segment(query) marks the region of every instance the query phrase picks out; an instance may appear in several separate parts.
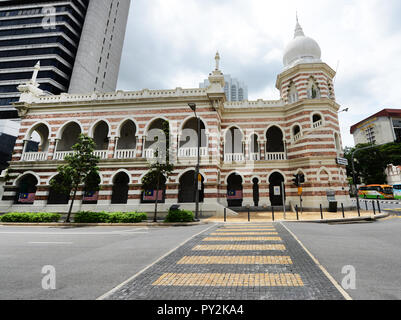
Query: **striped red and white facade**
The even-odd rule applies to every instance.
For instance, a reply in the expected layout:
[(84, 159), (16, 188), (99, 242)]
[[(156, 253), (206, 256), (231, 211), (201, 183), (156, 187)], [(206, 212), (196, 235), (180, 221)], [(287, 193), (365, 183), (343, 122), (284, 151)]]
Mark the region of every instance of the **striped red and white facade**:
[[(196, 103), (197, 113), (204, 124), (206, 144), (202, 146), (200, 171), (204, 180), (204, 199), (200, 209), (206, 214), (214, 214), (227, 204), (227, 195), (230, 190), (229, 178), (233, 173), (242, 178), (242, 206), (255, 206), (254, 182), (256, 177), (258, 188), (258, 206), (274, 206), (271, 184), (271, 178), (273, 174), (282, 176), (285, 184), (286, 204), (299, 205), (298, 189), (292, 184), (293, 174), (304, 173), (306, 180), (303, 189), (304, 207), (317, 209), (320, 204), (328, 206), (326, 191), (333, 190), (339, 203), (350, 205), (345, 167), (336, 163), (336, 158), (342, 156), (338, 114), (339, 106), (335, 101), (332, 83), (335, 72), (325, 63), (300, 64), (283, 72), (277, 79), (277, 87), (281, 94), (281, 99), (276, 101), (263, 101), (226, 102), (220, 71), (216, 70), (210, 77), (211, 87), (204, 89), (144, 90), (136, 92), (96, 93), (85, 95), (38, 96), (34, 94), (16, 104), (22, 118), (21, 127), (9, 171), (10, 180), (6, 183), (1, 206), (1, 211), (12, 211), (27, 210), (27, 206), (15, 203), (19, 182), (25, 175), (33, 175), (38, 181), (35, 201), (28, 210), (41, 211), (66, 211), (69, 205), (48, 205), (50, 180), (57, 175), (57, 169), (69, 151), (59, 151), (58, 146), (62, 144), (67, 129), (73, 124), (83, 133), (93, 137), (98, 123), (107, 125), (107, 148), (95, 152), (100, 158), (100, 169), (101, 187), (97, 204), (82, 204), (82, 190), (78, 195), (75, 209), (108, 210), (112, 211), (131, 210), (143, 210), (152, 211), (153, 206), (141, 202), (142, 179), (148, 170), (148, 159), (151, 154), (146, 147), (149, 130), (157, 119), (169, 120), (171, 134), (170, 145), (176, 166), (174, 173), (166, 184), (165, 203), (161, 205), (161, 211), (166, 211), (171, 205), (179, 202), (181, 177), (186, 173), (195, 169), (197, 152), (195, 147), (185, 148), (179, 141), (186, 123), (195, 117), (187, 103)], [(126, 204), (111, 205), (114, 179), (119, 172), (124, 172), (129, 178), (128, 198)], [(48, 134), (46, 151), (26, 152), (26, 146), (34, 131), (40, 127)], [(134, 149), (118, 149), (123, 126), (128, 120), (135, 126)], [(295, 86), (297, 95), (291, 104), (288, 98), (291, 86)], [(308, 96), (311, 81), (316, 85), (313, 98)], [(277, 132), (281, 131), (282, 135), (269, 136), (269, 129), (274, 128)], [(282, 145), (283, 149), (272, 150), (272, 145)], [(194, 204), (185, 204), (182, 206), (192, 208)], [(238, 133), (229, 136), (233, 129)], [(278, 137), (283, 141), (274, 141)]]

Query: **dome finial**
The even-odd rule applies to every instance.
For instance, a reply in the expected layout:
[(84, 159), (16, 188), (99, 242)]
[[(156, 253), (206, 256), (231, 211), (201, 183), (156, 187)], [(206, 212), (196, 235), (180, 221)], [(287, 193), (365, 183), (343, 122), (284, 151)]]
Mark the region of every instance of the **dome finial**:
[(295, 31), (294, 38), (302, 36), (306, 36), (305, 35), (301, 26), (299, 22), (298, 15), (297, 11), (296, 14), (296, 26)]
[(216, 71), (219, 70), (220, 59), (220, 55), (218, 51), (217, 52), (215, 58), (216, 63), (216, 67), (215, 69)]

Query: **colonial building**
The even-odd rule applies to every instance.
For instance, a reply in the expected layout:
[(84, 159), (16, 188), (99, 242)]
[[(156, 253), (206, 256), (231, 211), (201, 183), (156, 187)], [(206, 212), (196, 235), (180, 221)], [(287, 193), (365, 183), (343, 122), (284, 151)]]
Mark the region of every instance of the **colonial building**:
[[(320, 46), (312, 39), (305, 36), (301, 27), (297, 21), (295, 36), (286, 49), (284, 56), (284, 70), (277, 78), (276, 86), (280, 93), (280, 99), (275, 101), (258, 100), (254, 101), (228, 102), (224, 92), (225, 80), (219, 66), (220, 57), (216, 54), (216, 67), (209, 77), (210, 87), (197, 89), (147, 90), (129, 92), (47, 95), (42, 95), (34, 81), (21, 86), (21, 99), (15, 105), (22, 119), (21, 127), (8, 174), (10, 178), (6, 184), (0, 211), (67, 211), (69, 200), (50, 189), (50, 181), (57, 177), (57, 168), (69, 153), (80, 132), (95, 138), (97, 153), (100, 158), (100, 191), (98, 197), (84, 197), (83, 191), (79, 193), (75, 210), (135, 210), (153, 212), (152, 197), (160, 192), (143, 192), (142, 179), (148, 171), (149, 161), (154, 158), (157, 138), (164, 121), (168, 121), (169, 131), (170, 160), (175, 163), (175, 171), (168, 181), (163, 181), (160, 210), (165, 212), (172, 204), (180, 203), (183, 208), (194, 209), (195, 190), (194, 175), (197, 158), (196, 119), (188, 104), (195, 103), (201, 123), (202, 134), (200, 151), (202, 183), (200, 202), (203, 215), (221, 213), (224, 206), (282, 206), (284, 195), (286, 206), (299, 204), (298, 188), (292, 184), (293, 174), (304, 173), (306, 181), (303, 187), (303, 204), (305, 208), (328, 207), (327, 191), (334, 191), (339, 204), (351, 205), (348, 193), (345, 167), (337, 164), (336, 158), (342, 155), (341, 137), (338, 116), (340, 106), (336, 103), (333, 84), (335, 73), (321, 58)], [(37, 144), (29, 144), (33, 139)]]

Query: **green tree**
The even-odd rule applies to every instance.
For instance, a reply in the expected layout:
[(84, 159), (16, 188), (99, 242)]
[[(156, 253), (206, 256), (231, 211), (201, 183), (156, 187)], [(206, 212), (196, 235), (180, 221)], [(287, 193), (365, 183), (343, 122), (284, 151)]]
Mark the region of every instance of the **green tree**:
[[(358, 184), (364, 183), (367, 184), (385, 184), (387, 179), (385, 172), (386, 167), (390, 164), (399, 165), (401, 164), (401, 144), (397, 143), (390, 143), (382, 146), (374, 146), (368, 149), (357, 151), (354, 156), (355, 162), (355, 170)], [(347, 167), (347, 175), (352, 178), (352, 153), (357, 149), (372, 146), (369, 144), (361, 144), (353, 148), (345, 148), (345, 156), (348, 160), (349, 164)]]
[(151, 189), (156, 191), (156, 195), (154, 217), (154, 222), (157, 222), (158, 204), (159, 201), (158, 196), (158, 192), (160, 188), (164, 189), (166, 182), (174, 170), (174, 165), (170, 161), (170, 151), (169, 144), (170, 140), (169, 121), (163, 121), (162, 125), (162, 129), (164, 133), (163, 138), (157, 141), (160, 148), (165, 148), (165, 150), (161, 150), (159, 149), (155, 150), (155, 160), (150, 163), (149, 170), (142, 180), (142, 186), (143, 192)]
[(99, 170), (98, 165), (99, 161), (99, 157), (95, 156), (94, 153), (95, 144), (94, 140), (86, 135), (82, 134), (78, 138), (78, 142), (72, 148), (74, 151), (74, 155), (66, 156), (65, 160), (68, 164), (63, 165), (58, 168), (58, 178), (51, 181), (51, 187), (57, 192), (71, 196), (70, 197), (71, 203), (67, 217), (66, 222), (70, 222), (70, 218), (72, 211), (74, 202), (80, 185), (85, 184), (85, 191), (91, 191), (95, 192), (100, 190), (99, 181)]

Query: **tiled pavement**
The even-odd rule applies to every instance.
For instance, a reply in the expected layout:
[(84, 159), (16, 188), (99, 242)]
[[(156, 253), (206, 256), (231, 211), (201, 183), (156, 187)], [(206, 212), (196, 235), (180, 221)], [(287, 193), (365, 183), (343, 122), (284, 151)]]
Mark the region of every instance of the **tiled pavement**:
[(105, 299), (140, 300), (269, 300), (344, 299), (343, 296), (289, 232), (280, 224), (246, 224), (242, 225), (218, 225), (195, 237), (133, 279)]

